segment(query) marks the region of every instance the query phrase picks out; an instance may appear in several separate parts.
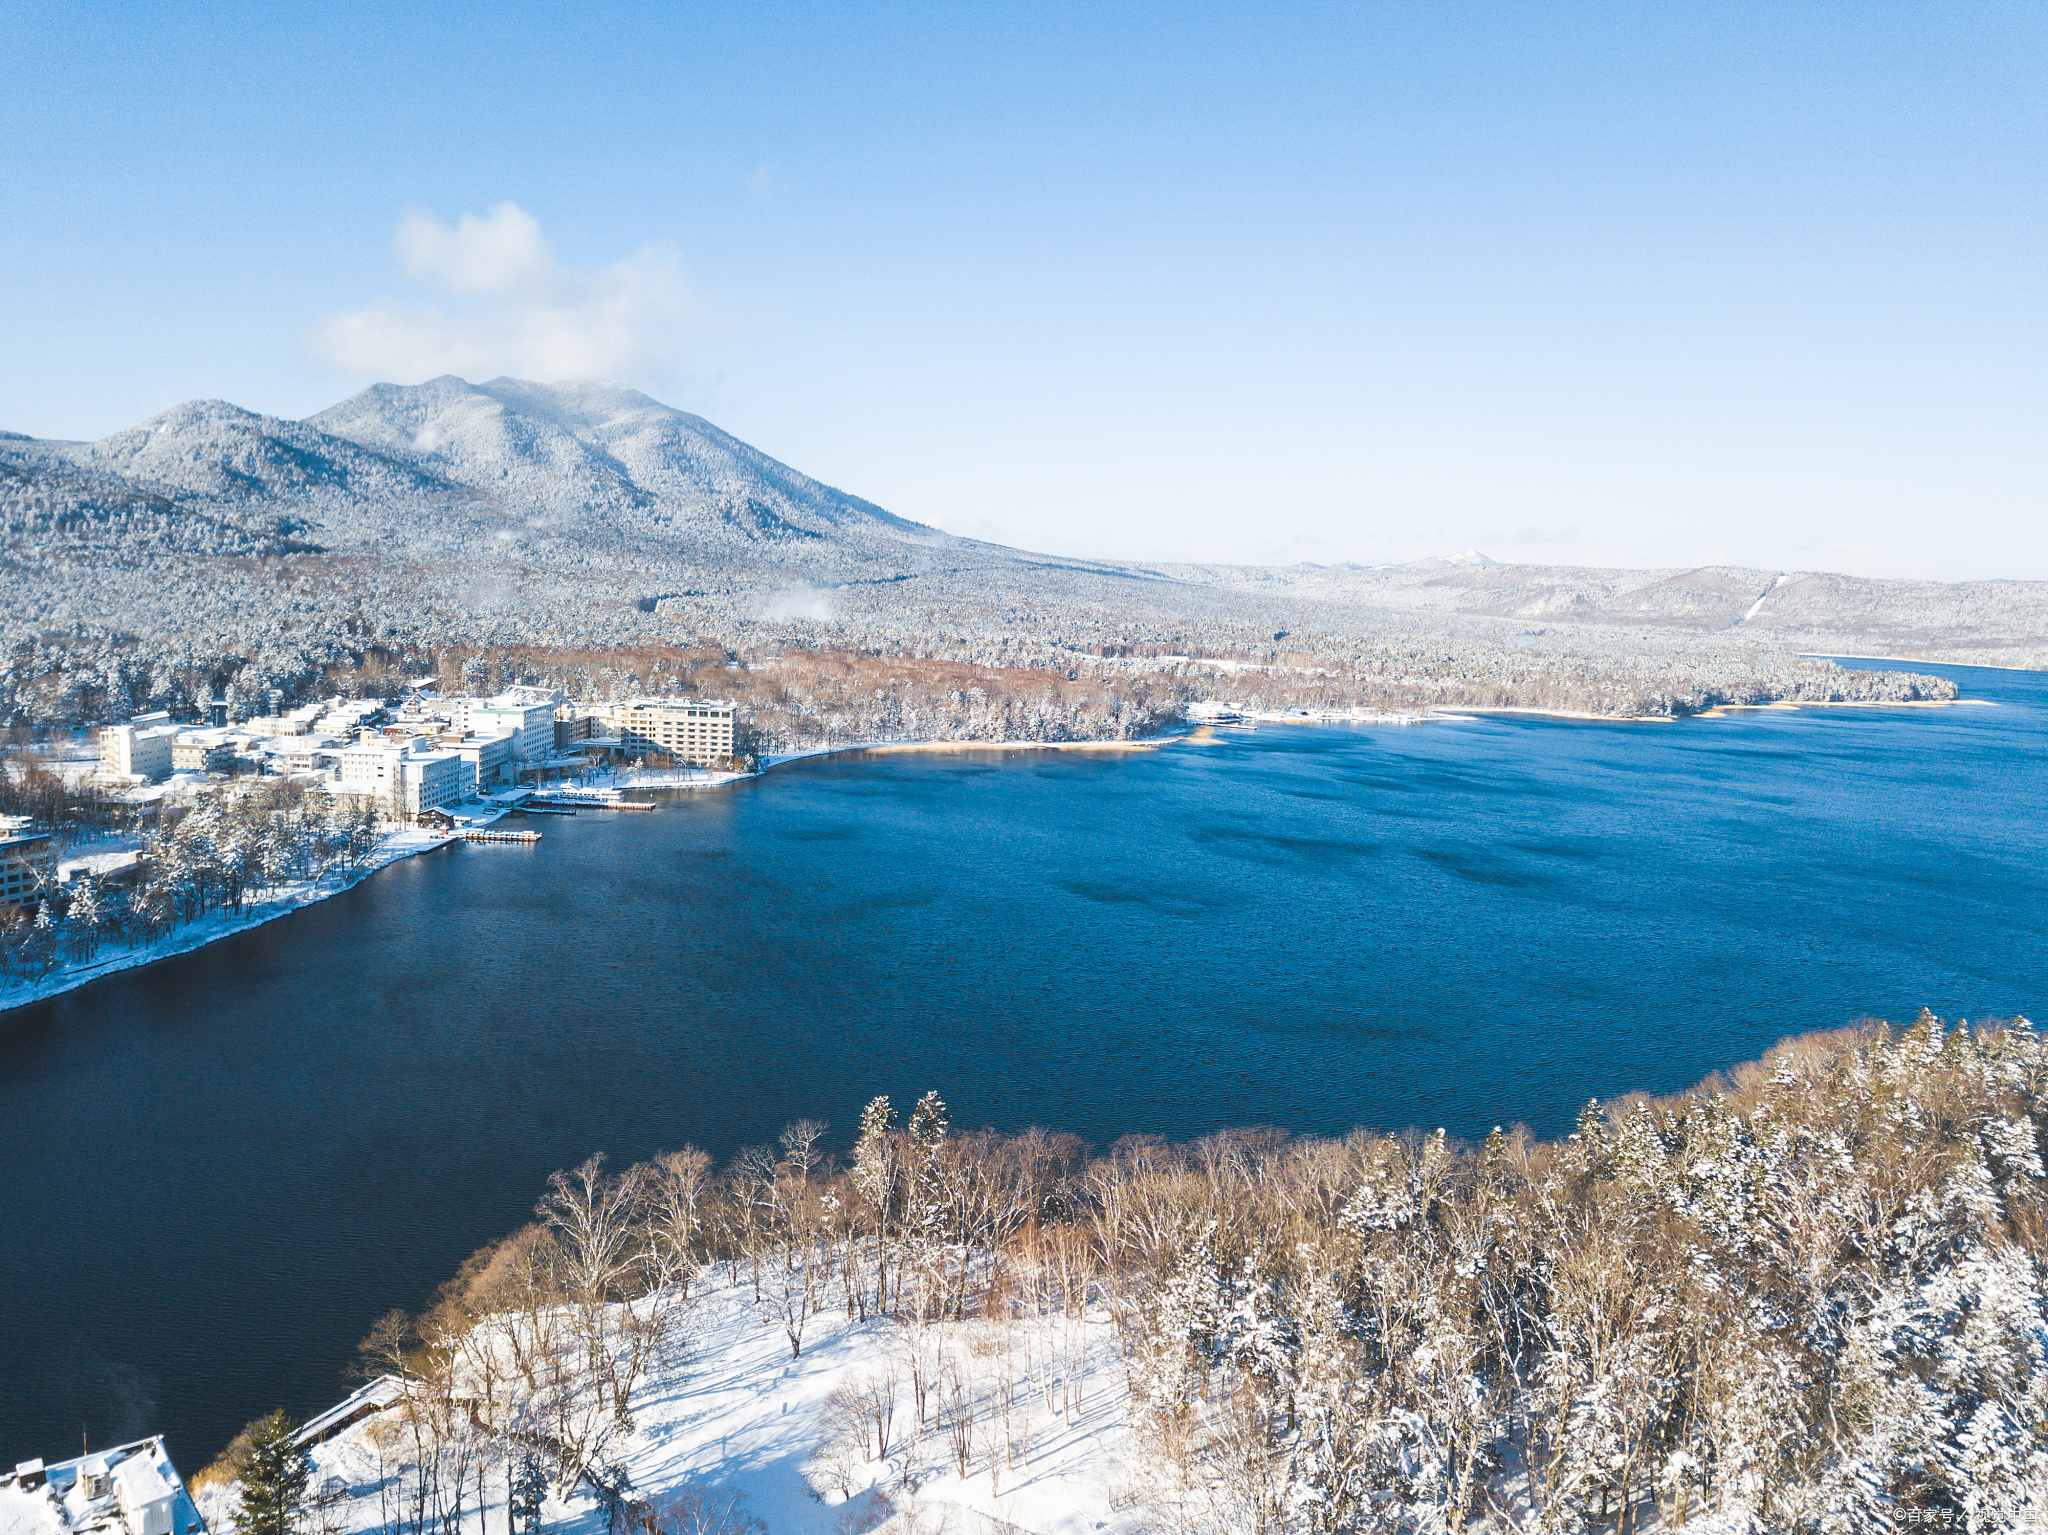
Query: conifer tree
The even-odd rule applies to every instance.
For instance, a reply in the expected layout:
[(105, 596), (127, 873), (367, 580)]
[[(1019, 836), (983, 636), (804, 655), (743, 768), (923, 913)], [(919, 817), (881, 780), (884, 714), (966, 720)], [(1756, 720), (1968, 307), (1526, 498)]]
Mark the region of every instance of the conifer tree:
[(513, 1529), (520, 1535), (541, 1535), (542, 1508), (548, 1481), (537, 1456), (529, 1451), (517, 1463), (510, 1485), (508, 1511)]
[(247, 1445), (239, 1468), (240, 1500), (232, 1518), (236, 1535), (295, 1535), (305, 1507), (310, 1470), (310, 1454), (293, 1443), (298, 1427), (281, 1408), (254, 1422), (247, 1431)]
[(946, 1201), (939, 1155), (949, 1129), (948, 1108), (935, 1090), (927, 1092), (913, 1108), (907, 1127), (912, 1165), (910, 1171), (906, 1225), (914, 1265), (922, 1280), (918, 1311), (921, 1317), (936, 1315), (943, 1306), (946, 1281), (944, 1256)]
[[(894, 1171), (895, 1114), (889, 1099), (885, 1094), (872, 1099), (862, 1111), (851, 1176), (852, 1183), (866, 1211), (867, 1220), (874, 1237), (878, 1307), (888, 1307), (888, 1230)], [(865, 1298), (861, 1298), (862, 1315), (865, 1320)]]

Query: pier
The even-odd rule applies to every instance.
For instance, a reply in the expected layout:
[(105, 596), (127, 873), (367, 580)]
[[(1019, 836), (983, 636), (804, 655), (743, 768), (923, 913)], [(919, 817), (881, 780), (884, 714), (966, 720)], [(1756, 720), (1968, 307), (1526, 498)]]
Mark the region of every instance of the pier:
[(504, 831), (485, 829), (468, 829), (461, 834), (463, 840), (470, 842), (535, 843), (541, 840), (542, 834), (536, 831)]

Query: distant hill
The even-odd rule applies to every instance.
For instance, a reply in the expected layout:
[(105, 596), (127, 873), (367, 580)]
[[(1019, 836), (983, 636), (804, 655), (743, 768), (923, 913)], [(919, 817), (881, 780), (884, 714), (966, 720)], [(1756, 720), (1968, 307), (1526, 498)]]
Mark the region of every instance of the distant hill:
[(166, 697), (162, 676), (220, 672), (223, 653), (269, 677), (303, 677), (370, 649), (415, 655), (449, 648), (707, 645), (752, 655), (787, 646), (961, 659), (1079, 674), (1072, 659), (1262, 656), (1305, 677), (1336, 667), (1400, 676), (1410, 652), (1444, 675), (1485, 678), (1500, 697), (1524, 696), (1516, 655), (1542, 654), (1555, 675), (1625, 678), (1592, 698), (1725, 696), (1800, 651), (2048, 668), (2048, 582), (1926, 583), (1732, 567), (1629, 571), (1502, 564), (1475, 550), (1394, 565), (1256, 567), (1076, 560), (954, 537), (811, 478), (697, 417), (618, 384), (441, 378), (413, 386), (378, 384), (305, 421), (283, 421), (218, 401), (191, 402), (95, 443), (53, 442), (0, 433), (0, 549), (10, 596), (0, 630), (16, 659), (14, 697), (31, 671), (43, 715), (90, 713), (49, 694)]

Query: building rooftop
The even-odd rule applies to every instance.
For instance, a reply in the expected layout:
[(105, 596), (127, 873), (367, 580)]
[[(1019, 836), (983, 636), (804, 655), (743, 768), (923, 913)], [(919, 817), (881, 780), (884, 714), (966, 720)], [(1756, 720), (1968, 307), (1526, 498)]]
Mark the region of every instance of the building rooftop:
[(554, 706), (562, 701), (564, 695), (558, 689), (521, 686), (516, 686), (491, 697), (487, 702), (488, 706), (498, 708)]
[[(0, 1535), (82, 1535), (103, 1530), (108, 1535), (142, 1535), (145, 1524), (181, 1535), (206, 1528), (165, 1450), (161, 1436), (46, 1465), (39, 1461), (20, 1462), (7, 1476), (0, 1476)], [(148, 1519), (144, 1513), (154, 1504), (168, 1519)]]

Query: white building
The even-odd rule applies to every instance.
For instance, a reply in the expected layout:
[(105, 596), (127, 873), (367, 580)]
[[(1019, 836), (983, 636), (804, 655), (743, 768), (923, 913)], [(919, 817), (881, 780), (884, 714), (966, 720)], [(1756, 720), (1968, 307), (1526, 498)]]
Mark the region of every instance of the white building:
[(49, 1465), (37, 1460), (18, 1463), (11, 1474), (0, 1478), (0, 1531), (13, 1535), (205, 1535), (205, 1527), (159, 1436)]
[(442, 707), (456, 732), (490, 735), (510, 732), (514, 738), (514, 755), (519, 762), (534, 762), (547, 758), (554, 750), (554, 712), (562, 697), (558, 690), (518, 687), (487, 699), (464, 698), (451, 700)]
[(181, 729), (171, 723), (168, 711), (157, 711), (135, 717), (125, 724), (102, 727), (99, 733), (100, 766), (103, 774), (114, 777), (138, 776), (149, 782), (159, 779), (172, 772), (172, 742)]
[(428, 738), (413, 738), (398, 743), (366, 735), (356, 745), (344, 748), (337, 754), (339, 773), (335, 787), (341, 792), (373, 798), (380, 813), (392, 819), (415, 820), (422, 811), (458, 803), (466, 793), (464, 781), (466, 764), (457, 752), (442, 749)]
[(516, 762), (515, 751), (516, 736), (510, 732), (488, 735), (442, 736), (442, 747), (457, 754), (465, 763), (464, 784), (465, 795), (480, 788), (494, 788), (509, 777)]
[(275, 771), (279, 773), (301, 774), (311, 772), (327, 773), (335, 769), (341, 745), (332, 738), (324, 735), (298, 734), (274, 739), (267, 744), (266, 753)]
[(660, 753), (700, 767), (723, 761), (734, 755), (734, 705), (727, 701), (645, 698), (608, 706), (600, 713), (629, 754)]
[(268, 739), (303, 734), (310, 730), (310, 720), (297, 712), (289, 714), (254, 717), (245, 722), (244, 729), (253, 736)]
[(371, 699), (344, 699), (337, 697), (326, 701), (310, 728), (320, 732), (345, 736), (382, 721), (389, 713), (383, 701)]

